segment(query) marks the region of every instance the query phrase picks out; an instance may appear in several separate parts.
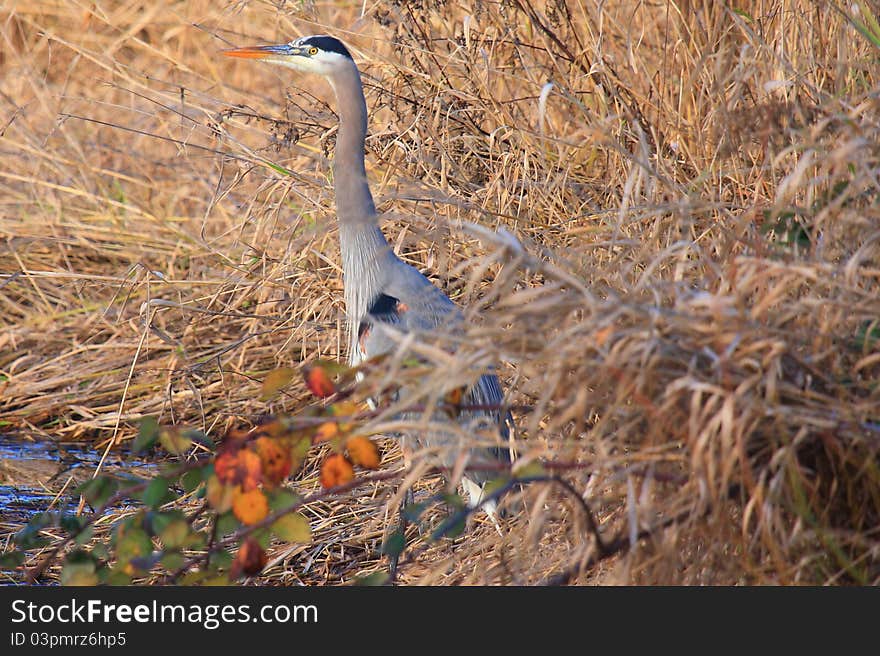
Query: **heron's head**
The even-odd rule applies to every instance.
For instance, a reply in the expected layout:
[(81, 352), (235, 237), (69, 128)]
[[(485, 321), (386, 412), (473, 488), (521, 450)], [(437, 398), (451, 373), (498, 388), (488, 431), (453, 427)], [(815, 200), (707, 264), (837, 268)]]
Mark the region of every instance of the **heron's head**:
[(349, 52), (343, 43), (334, 37), (323, 35), (301, 37), (287, 44), (237, 48), (221, 51), (224, 55), (232, 57), (256, 59), (289, 67), (296, 70), (330, 76), (345, 67), (350, 67), (353, 61)]

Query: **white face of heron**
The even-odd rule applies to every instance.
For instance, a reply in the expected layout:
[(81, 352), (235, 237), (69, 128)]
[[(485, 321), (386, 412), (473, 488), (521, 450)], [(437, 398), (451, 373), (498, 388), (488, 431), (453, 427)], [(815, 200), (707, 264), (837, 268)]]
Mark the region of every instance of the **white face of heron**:
[(353, 60), (344, 45), (336, 39), (328, 36), (307, 36), (295, 40), (285, 45), (264, 47), (265, 56), (259, 57), (264, 61), (285, 66), (294, 70), (328, 76), (345, 67), (351, 66)]
[(327, 76), (331, 74), (343, 66), (350, 66), (350, 60), (336, 53), (319, 51), (316, 54), (308, 57), (298, 56), (280, 58), (274, 62), (286, 66), (295, 70)]
[(237, 48), (221, 51), (225, 56), (259, 60), (284, 66), (297, 70), (330, 77), (336, 72), (355, 66), (350, 54), (342, 42), (332, 37), (324, 35), (302, 37), (286, 44)]

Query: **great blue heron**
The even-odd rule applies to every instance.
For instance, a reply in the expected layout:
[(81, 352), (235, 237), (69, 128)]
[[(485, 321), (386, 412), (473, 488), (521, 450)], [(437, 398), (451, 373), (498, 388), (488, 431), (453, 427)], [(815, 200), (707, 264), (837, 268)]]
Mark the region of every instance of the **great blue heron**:
[[(334, 181), (344, 279), (344, 294), (349, 334), (349, 361), (353, 366), (368, 358), (394, 350), (397, 343), (383, 327), (390, 325), (399, 332), (455, 331), (463, 321), (462, 313), (452, 301), (420, 272), (396, 256), (379, 227), (377, 214), (366, 176), (364, 158), (367, 112), (359, 70), (345, 45), (336, 38), (321, 35), (303, 37), (286, 44), (239, 48), (222, 51), (227, 56), (259, 60), (325, 76), (335, 91), (339, 124), (333, 165)], [(464, 397), (463, 404), (486, 408), (462, 412), (457, 419), (464, 427), (471, 428), (481, 423), (492, 423), (498, 426), (503, 439), (507, 440), (509, 415), (498, 411), (503, 399), (501, 387), (495, 373), (485, 373)], [(454, 432), (431, 429), (423, 433), (404, 436), (422, 447), (451, 446), (459, 441)], [(469, 447), (470, 461), (497, 464), (500, 460), (509, 462), (509, 450), (505, 448)], [(461, 479), (473, 505), (480, 503), (482, 484), (493, 474), (469, 470)], [(450, 467), (456, 459), (452, 449), (448, 449), (442, 463)], [(483, 504), (493, 520), (494, 504)]]

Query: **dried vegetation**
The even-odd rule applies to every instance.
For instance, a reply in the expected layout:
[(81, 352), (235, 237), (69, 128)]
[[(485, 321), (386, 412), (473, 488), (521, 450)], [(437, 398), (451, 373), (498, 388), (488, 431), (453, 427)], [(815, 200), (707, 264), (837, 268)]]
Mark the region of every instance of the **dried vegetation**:
[[(275, 368), (344, 355), (342, 294), (330, 172), (335, 123), (329, 86), (279, 69), (221, 60), (217, 49), (327, 32), (349, 41), (363, 72), (371, 117), (367, 163), (386, 232), (396, 249), (468, 309), (472, 327), (445, 376), (465, 363), (497, 360), (519, 425), (517, 444), (521, 457), (551, 461), (584, 499), (602, 534), (606, 550), (597, 548), (580, 504), (555, 486), (533, 485), (501, 534), (479, 520), (463, 537), (419, 551), (399, 572), (403, 583), (876, 584), (880, 578), (880, 295), (880, 249), (877, 7), (868, 2), (567, 1), (328, 3), (100, 1), (94, 2), (7, 2), (0, 11), (0, 409), (6, 433), (124, 447), (144, 414), (196, 426), (215, 436), (275, 411), (297, 412), (309, 396), (295, 384), (279, 402), (259, 401), (260, 379)], [(393, 481), (382, 481), (308, 507), (315, 544), (275, 551), (263, 582), (343, 582), (381, 565), (378, 547), (395, 508)], [(293, 483), (305, 492), (318, 486), (313, 465)], [(400, 467), (399, 452), (389, 440), (385, 467)]]

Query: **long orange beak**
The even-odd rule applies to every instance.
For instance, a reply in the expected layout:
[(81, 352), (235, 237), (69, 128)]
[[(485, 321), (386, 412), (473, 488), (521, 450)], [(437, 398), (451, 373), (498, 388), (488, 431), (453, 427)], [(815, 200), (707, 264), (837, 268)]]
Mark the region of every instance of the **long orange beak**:
[(220, 51), (224, 56), (240, 58), (255, 59), (262, 59), (274, 56), (292, 56), (300, 54), (300, 48), (287, 44), (281, 45), (274, 45), (234, 48)]

